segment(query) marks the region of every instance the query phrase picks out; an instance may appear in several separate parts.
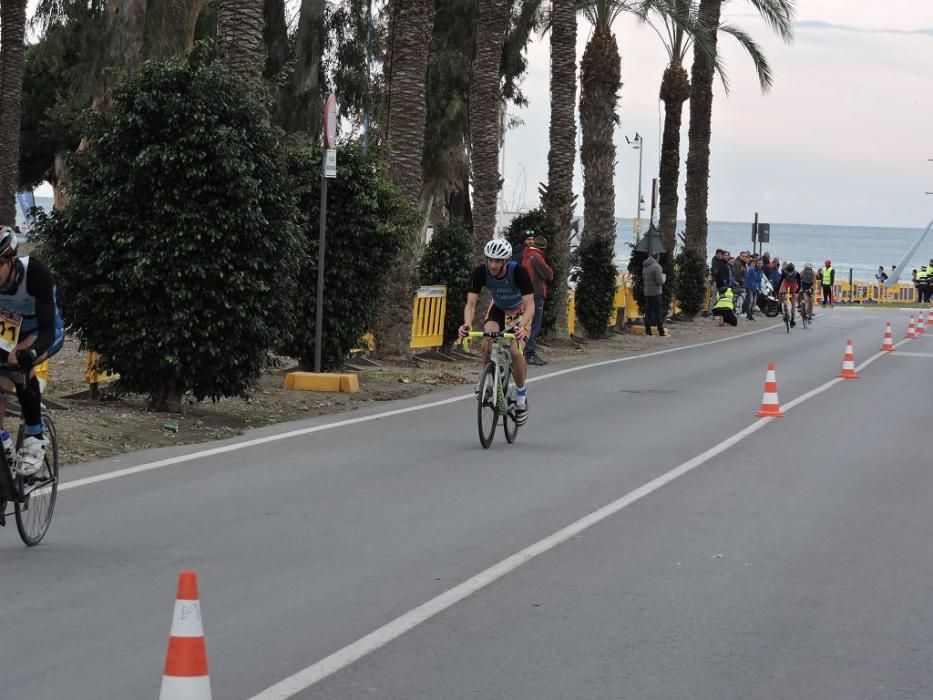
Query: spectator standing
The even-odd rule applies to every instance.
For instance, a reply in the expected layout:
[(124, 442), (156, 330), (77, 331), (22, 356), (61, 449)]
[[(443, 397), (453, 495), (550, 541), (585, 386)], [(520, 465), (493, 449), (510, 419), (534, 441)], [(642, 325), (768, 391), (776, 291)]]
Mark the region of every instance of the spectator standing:
[(758, 259), (746, 272), (744, 281), (745, 295), (745, 302), (742, 310), (747, 320), (754, 320), (753, 311), (761, 285), (762, 277), (762, 261)]
[(643, 280), (645, 300), (645, 335), (652, 335), (651, 326), (656, 325), (659, 337), (668, 335), (664, 328), (664, 313), (662, 309), (662, 294), (663, 286), (666, 281), (666, 276), (658, 261), (659, 253), (655, 252), (648, 256), (643, 263)]
[(542, 325), (544, 307), (549, 289), (549, 284), (553, 279), (553, 270), (547, 263), (543, 251), (547, 246), (546, 237), (531, 237), (525, 239), (522, 261), (522, 265), (527, 271), (532, 281), (534, 289), (535, 311), (532, 327), (524, 352), (527, 363), (533, 365), (543, 365), (547, 363), (537, 355), (537, 347), (536, 340)]

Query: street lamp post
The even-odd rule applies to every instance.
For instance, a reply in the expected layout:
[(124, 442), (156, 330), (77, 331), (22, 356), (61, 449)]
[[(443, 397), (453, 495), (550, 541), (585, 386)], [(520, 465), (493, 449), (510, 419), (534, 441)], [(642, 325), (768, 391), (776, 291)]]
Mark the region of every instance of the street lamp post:
[(642, 170), (643, 146), (643, 139), (637, 131), (634, 138), (630, 139), (626, 136), (626, 142), (639, 152), (638, 185), (636, 215), (633, 224), (634, 233), (636, 242), (638, 241), (641, 231), (641, 216), (643, 209), (644, 202), (642, 194)]

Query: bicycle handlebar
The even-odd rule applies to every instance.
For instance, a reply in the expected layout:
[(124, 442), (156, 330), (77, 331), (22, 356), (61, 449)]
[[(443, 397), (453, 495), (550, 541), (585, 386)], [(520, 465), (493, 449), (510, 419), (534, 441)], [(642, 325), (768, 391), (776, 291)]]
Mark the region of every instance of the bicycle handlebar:
[(488, 337), (494, 339), (498, 339), (500, 338), (511, 341), (516, 339), (516, 334), (508, 331), (504, 332), (469, 331), (466, 336), (462, 339), (461, 344), (465, 352), (469, 352), (470, 348), (470, 344), (469, 342), (471, 338), (477, 338)]

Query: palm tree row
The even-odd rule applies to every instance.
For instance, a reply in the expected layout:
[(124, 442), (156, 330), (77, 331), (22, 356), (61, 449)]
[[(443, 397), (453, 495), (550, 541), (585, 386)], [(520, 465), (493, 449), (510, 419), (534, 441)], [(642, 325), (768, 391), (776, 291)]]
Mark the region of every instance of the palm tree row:
[[(550, 252), (566, 264), (574, 205), (573, 182), (576, 135), (575, 111), (577, 79), (576, 46), (578, 12), (594, 27), (579, 66), (585, 237), (613, 244), (615, 235), (614, 180), (616, 153), (613, 135), (619, 122), (618, 93), (621, 82), (621, 58), (613, 25), (623, 12), (635, 13), (655, 29), (667, 50), (668, 62), (659, 86), (665, 114), (660, 166), (660, 228), (666, 248), (674, 249), (680, 169), (680, 128), (685, 101), (691, 100), (686, 192), (687, 247), (705, 255), (713, 80), (717, 72), (729, 88), (716, 47), (720, 33), (736, 38), (752, 58), (762, 90), (767, 90), (774, 78), (760, 47), (741, 29), (721, 21), (725, 0), (551, 0), (547, 13), (551, 52), (551, 115), (547, 182), (540, 185), (541, 202), (561, 233)], [(418, 221), (427, 213), (424, 181), (427, 79), (437, 0), (386, 0), (384, 11), (388, 18), (381, 131), (381, 153), (391, 178), (405, 196)], [(501, 184), (498, 162), (504, 101), (503, 63), (509, 47), (509, 31), (519, 14), (532, 27), (543, 0), (477, 0), (471, 9), (474, 25), (474, 45), (469, 68), (468, 142), (463, 145), (472, 175), (474, 241), (477, 249), (494, 233), (496, 200)], [(282, 62), (268, 37), (285, 25), (266, 26), (278, 5), (272, 0), (222, 0), (217, 4), (216, 39), (218, 57), (250, 82), (259, 83)], [(0, 223), (12, 223), (16, 173), (23, 37), (25, 6), (23, 0), (3, 0), (0, 69)], [(405, 354), (410, 318), (409, 296), (415, 281), (417, 223), (403, 258), (397, 263), (398, 279), (385, 298), (378, 338), (385, 353)], [(310, 105), (306, 113), (314, 113), (323, 29), (325, 0), (303, 0), (299, 32), (303, 48), (299, 61), (302, 99)], [(128, 66), (144, 57), (140, 47), (163, 44), (124, 24), (140, 19), (133, 11), (134, 0), (122, 0), (111, 7), (132, 10), (119, 15), (123, 26), (110, 19), (109, 53), (113, 59), (122, 47), (134, 46)], [(752, 6), (783, 39), (790, 40), (794, 0), (749, 0)], [(188, 0), (181, 27), (172, 26), (170, 33), (183, 39), (170, 50), (176, 52), (190, 46), (204, 0)], [(67, 7), (55, 0), (44, 0), (39, 9), (53, 7)], [(690, 46), (694, 52), (691, 73), (684, 67)], [(314, 134), (314, 119), (302, 119)]]

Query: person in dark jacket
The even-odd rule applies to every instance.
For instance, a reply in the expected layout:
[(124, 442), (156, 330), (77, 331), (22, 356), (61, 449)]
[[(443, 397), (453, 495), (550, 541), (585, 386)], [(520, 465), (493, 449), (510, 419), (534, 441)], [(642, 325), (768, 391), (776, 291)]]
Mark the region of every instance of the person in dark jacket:
[(666, 280), (666, 276), (658, 261), (659, 253), (655, 252), (647, 257), (643, 263), (643, 280), (645, 300), (645, 335), (652, 335), (651, 326), (655, 325), (658, 331), (658, 335), (663, 337), (667, 335), (663, 325), (664, 315), (662, 308), (662, 294), (663, 286)]
[(547, 240), (543, 236), (533, 237), (525, 238), (525, 245), (521, 264), (528, 272), (534, 286), (535, 313), (531, 332), (524, 352), (527, 363), (533, 365), (543, 365), (547, 362), (538, 356), (537, 351), (536, 339), (541, 329), (544, 307), (549, 288), (549, 284), (553, 279), (553, 270), (547, 263), (543, 251), (547, 245)]

